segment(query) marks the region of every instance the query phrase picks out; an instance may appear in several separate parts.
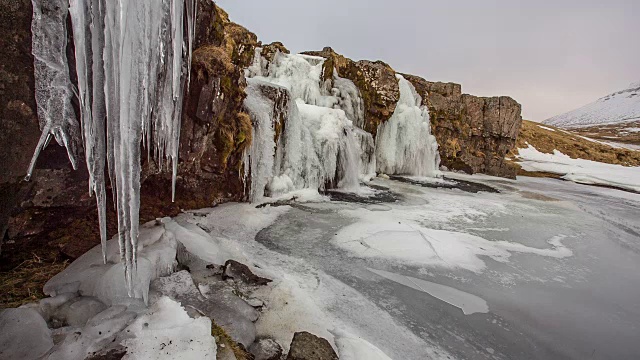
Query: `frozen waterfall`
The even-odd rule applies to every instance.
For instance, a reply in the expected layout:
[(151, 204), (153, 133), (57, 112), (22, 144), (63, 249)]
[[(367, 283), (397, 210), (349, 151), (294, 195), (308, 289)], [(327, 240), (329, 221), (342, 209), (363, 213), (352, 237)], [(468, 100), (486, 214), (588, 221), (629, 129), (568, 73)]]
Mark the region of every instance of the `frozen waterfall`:
[[(331, 87), (321, 81), (324, 58), (302, 55), (292, 55), (277, 53), (269, 65), (261, 56), (261, 49), (257, 49), (254, 65), (247, 70), (248, 84), (245, 106), (254, 124), (254, 141), (248, 152), (246, 161), (250, 170), (252, 184), (250, 192), (251, 202), (260, 201), (264, 195), (275, 196), (295, 190), (309, 188), (322, 190), (330, 186), (354, 191), (359, 188), (361, 160), (359, 141), (354, 134), (355, 129), (349, 115), (362, 117), (361, 100), (354, 85), (349, 80), (341, 79), (340, 87)], [(283, 129), (276, 140), (276, 128)]]
[[(109, 173), (116, 203), (121, 258), (125, 265), (125, 275), (129, 291), (135, 270), (139, 221), (141, 155), (140, 146), (142, 142), (161, 168), (165, 159), (172, 165), (174, 197), (177, 167), (183, 92), (189, 76), (197, 6), (196, 0), (32, 0), (34, 10), (32, 26), (35, 63), (36, 98), (42, 135), (29, 169), (27, 179), (31, 176), (39, 152), (49, 141), (52, 136), (67, 149), (71, 161), (75, 169), (74, 144), (83, 142), (90, 179), (89, 183), (90, 191), (96, 194), (103, 248), (106, 241), (106, 188), (105, 169)], [(67, 9), (71, 17), (75, 51), (82, 134), (71, 105), (72, 89), (65, 52), (67, 35), (66, 25)]]
[(399, 82), (400, 96), (397, 106), (391, 118), (378, 127), (376, 139), (376, 153), (377, 169), (378, 173), (409, 175), (424, 177), (440, 177), (438, 146), (436, 139), (431, 133), (431, 128), (428, 109), (422, 105), (422, 100), (411, 83), (400, 75), (396, 75)]
[(397, 76), (401, 95), (396, 110), (390, 119), (379, 127), (376, 139), (369, 133), (361, 129), (365, 118), (363, 101), (358, 89), (351, 80), (340, 78), (334, 70), (332, 80), (321, 81), (325, 59), (317, 56), (285, 54), (277, 52), (271, 62), (261, 56), (261, 49), (257, 49), (253, 64), (245, 72), (249, 79), (245, 104), (254, 124), (254, 141), (246, 156), (246, 175), (251, 175), (250, 201), (258, 202), (266, 195), (275, 196), (299, 189), (309, 188), (321, 190), (328, 186), (357, 192), (361, 180), (367, 182), (376, 176), (376, 172), (431, 177), (440, 176), (436, 137), (431, 135), (428, 109), (422, 106), (422, 100), (412, 85), (401, 76)]

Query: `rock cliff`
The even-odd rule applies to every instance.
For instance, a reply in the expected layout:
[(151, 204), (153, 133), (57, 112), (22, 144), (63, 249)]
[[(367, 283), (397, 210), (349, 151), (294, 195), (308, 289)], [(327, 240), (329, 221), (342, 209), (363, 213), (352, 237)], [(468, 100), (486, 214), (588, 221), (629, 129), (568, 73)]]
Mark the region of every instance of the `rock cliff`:
[(430, 82), (416, 76), (403, 74), (414, 86), (423, 99), (423, 104), (429, 108), (432, 130), (438, 141), (442, 164), (450, 169), (461, 170), (470, 173), (479, 173), (514, 178), (518, 169), (505, 160), (505, 155), (514, 148), (522, 122), (521, 105), (508, 96), (492, 97), (478, 97), (461, 93), (461, 85), (452, 83)]

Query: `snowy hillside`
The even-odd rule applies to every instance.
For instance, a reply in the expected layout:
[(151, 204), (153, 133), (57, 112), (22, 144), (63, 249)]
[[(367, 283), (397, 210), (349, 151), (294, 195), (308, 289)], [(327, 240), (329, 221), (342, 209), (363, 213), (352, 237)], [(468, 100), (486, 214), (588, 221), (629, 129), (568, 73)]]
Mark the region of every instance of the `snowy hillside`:
[(608, 95), (594, 102), (572, 111), (551, 118), (544, 121), (545, 124), (567, 128), (576, 128), (604, 124), (620, 123), (640, 119), (640, 82), (629, 84), (628, 88)]

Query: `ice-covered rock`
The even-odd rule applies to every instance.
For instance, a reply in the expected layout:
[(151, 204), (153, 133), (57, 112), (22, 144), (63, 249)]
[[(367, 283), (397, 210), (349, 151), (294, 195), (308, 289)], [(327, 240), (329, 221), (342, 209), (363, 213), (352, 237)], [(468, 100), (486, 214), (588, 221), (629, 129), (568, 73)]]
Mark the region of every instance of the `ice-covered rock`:
[(255, 340), (256, 332), (254, 322), (258, 317), (257, 311), (234, 293), (234, 289), (223, 281), (215, 278), (209, 279), (201, 288), (208, 290), (202, 295), (188, 271), (181, 271), (166, 277), (155, 279), (151, 287), (152, 293), (160, 297), (167, 296), (179, 302), (187, 309), (192, 309), (199, 313), (212, 319), (228, 333), (231, 338), (247, 347)]
[(16, 309), (7, 309), (0, 311), (0, 359), (7, 360), (20, 360), (37, 359), (51, 349), (54, 345), (51, 333), (44, 318), (34, 309), (26, 308), (18, 308)]

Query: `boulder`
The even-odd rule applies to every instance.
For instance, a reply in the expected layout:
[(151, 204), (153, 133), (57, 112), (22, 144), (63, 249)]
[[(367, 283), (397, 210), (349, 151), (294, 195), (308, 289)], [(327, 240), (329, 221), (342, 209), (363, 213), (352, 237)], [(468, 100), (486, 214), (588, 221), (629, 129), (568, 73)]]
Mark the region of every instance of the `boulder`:
[(282, 356), (283, 352), (282, 348), (275, 340), (267, 338), (258, 339), (254, 344), (252, 344), (249, 348), (250, 353), (254, 355), (256, 360), (280, 360)]
[(316, 336), (307, 332), (299, 332), (294, 334), (294, 335), (287, 358), (287, 360), (338, 360), (338, 357), (335, 351), (327, 340)]

